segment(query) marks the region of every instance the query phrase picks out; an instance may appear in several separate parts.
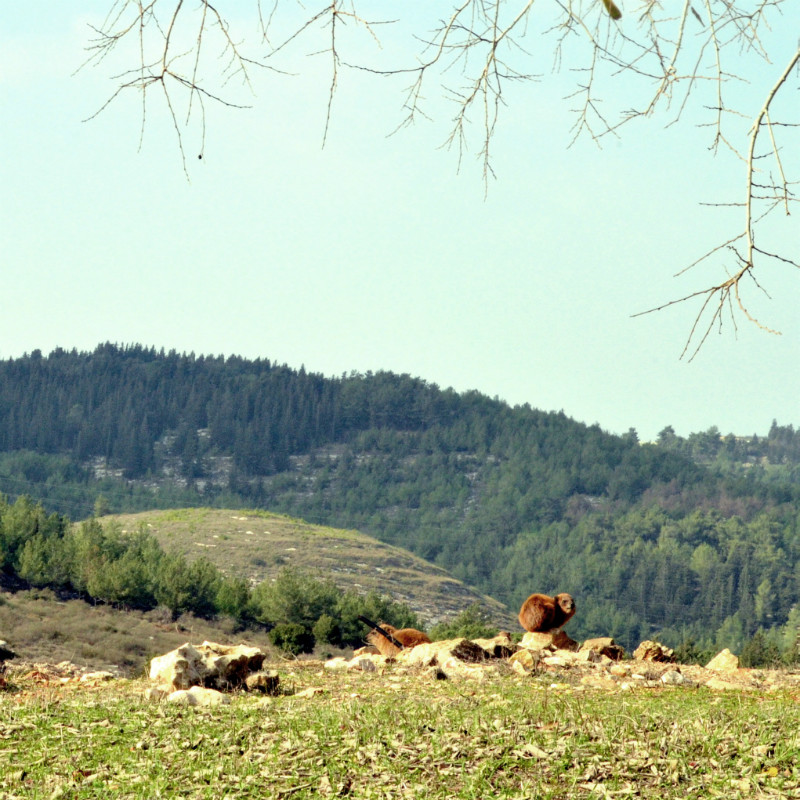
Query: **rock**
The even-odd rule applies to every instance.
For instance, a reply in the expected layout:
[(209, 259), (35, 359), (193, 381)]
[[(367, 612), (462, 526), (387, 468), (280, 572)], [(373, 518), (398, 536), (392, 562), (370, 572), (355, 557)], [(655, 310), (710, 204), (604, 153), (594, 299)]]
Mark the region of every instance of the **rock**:
[(521, 675), (526, 675), (530, 673), (533, 669), (526, 668), (521, 661), (511, 661), (511, 668), (514, 673)]
[(676, 661), (673, 650), (664, 646), (659, 643), (654, 641), (647, 640), (640, 643), (639, 647), (633, 652), (633, 659), (667, 663), (673, 663)]
[(574, 655), (574, 659), (579, 662), (586, 663), (599, 663), (602, 659), (602, 655), (595, 650), (587, 649), (580, 651)]
[(510, 635), (506, 632), (502, 632), (495, 637), (488, 639), (475, 638), (471, 641), (480, 646), (491, 658), (509, 658), (518, 648), (511, 640)]
[(245, 686), (250, 691), (257, 691), (268, 694), (273, 695), (277, 693), (279, 685), (279, 676), (277, 671), (273, 670), (261, 671), (253, 673), (247, 676), (245, 680)]
[(605, 690), (616, 690), (620, 687), (615, 680), (611, 677), (602, 673), (590, 673), (581, 677), (581, 685), (593, 688)]
[(561, 630), (556, 630), (549, 632), (526, 632), (523, 637), (520, 643), (520, 647), (532, 650), (557, 649), (576, 651), (580, 648), (577, 643)]
[(261, 649), (244, 645), (230, 646), (218, 644), (207, 641), (197, 647), (188, 642), (170, 653), (151, 659), (150, 680), (170, 684), (175, 690), (186, 689), (196, 685), (222, 689), (228, 689), (242, 685), (250, 674), (261, 669), (265, 656)]
[(399, 652), (396, 657), (397, 662), (405, 665), (429, 666), (442, 665), (448, 658), (454, 658), (460, 661), (472, 663), (482, 662), (487, 659), (487, 652), (477, 644), (464, 638), (422, 644)]
[(514, 654), (510, 656), (509, 661), (513, 669), (517, 672), (526, 673), (534, 671), (539, 665), (541, 661), (541, 656), (539, 652), (524, 648), (519, 648)]
[(739, 667), (739, 662), (738, 657), (733, 654), (726, 648), (719, 653), (706, 664), (706, 669), (724, 672), (735, 672)]
[(730, 690), (734, 691), (749, 690), (756, 688), (753, 684), (744, 684), (734, 681), (728, 680), (715, 676), (706, 681), (705, 685), (710, 689), (718, 691), (726, 691)]
[(167, 701), (171, 703), (182, 704), (193, 706), (213, 706), (230, 703), (230, 698), (221, 692), (214, 689), (204, 687), (197, 685), (193, 685), (190, 689), (174, 691), (168, 695)]
[(548, 656), (542, 659), (542, 662), (548, 666), (565, 668), (569, 666), (570, 661), (566, 659), (562, 656), (552, 655), (553, 656)]
[(686, 684), (687, 680), (678, 670), (669, 670), (662, 674), (660, 680), (662, 684), (673, 686)]
[(86, 683), (89, 682), (97, 682), (113, 680), (117, 677), (112, 673), (108, 671), (96, 671), (83, 674), (80, 678), (80, 682)]
[(0, 640), (0, 662), (16, 658), (16, 653), (13, 651), (5, 640)]
[(579, 651), (591, 650), (614, 661), (620, 661), (624, 656), (625, 652), (623, 648), (615, 643), (612, 637), (602, 637), (587, 640), (580, 646)]
[(345, 671), (347, 670), (350, 662), (346, 658), (339, 656), (325, 661), (323, 668), (332, 672)]
[(449, 656), (440, 665), (441, 670), (446, 678), (465, 678), (483, 682), (488, 676), (489, 669), (484, 664), (468, 663), (456, 656)]
[(163, 685), (159, 685), (157, 686), (150, 687), (143, 693), (146, 700), (154, 702), (159, 702), (166, 699), (171, 694), (173, 690), (171, 686)]

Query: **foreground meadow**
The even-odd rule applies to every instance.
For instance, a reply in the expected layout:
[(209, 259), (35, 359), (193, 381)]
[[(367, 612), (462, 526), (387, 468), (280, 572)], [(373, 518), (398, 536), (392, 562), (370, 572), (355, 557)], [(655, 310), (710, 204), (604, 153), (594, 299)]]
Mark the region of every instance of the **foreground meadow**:
[(550, 675), (521, 676), (497, 670), (481, 681), (437, 680), (432, 672), (394, 669), (373, 673), (332, 673), (314, 661), (277, 664), (281, 682), (277, 696), (233, 695), (230, 704), (206, 709), (145, 701), (146, 680), (116, 680), (101, 684), (39, 683), (21, 673), (9, 675), (9, 684), (0, 694), (0, 800), (75, 798), (301, 798), (324, 797), (383, 798), (688, 798), (800, 797), (800, 701), (789, 691), (758, 693), (679, 687), (608, 692), (557, 681)]

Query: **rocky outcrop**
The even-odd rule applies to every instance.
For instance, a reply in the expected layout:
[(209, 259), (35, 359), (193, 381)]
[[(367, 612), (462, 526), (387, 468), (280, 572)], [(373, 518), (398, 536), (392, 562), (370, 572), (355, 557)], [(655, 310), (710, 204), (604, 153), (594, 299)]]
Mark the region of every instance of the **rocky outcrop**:
[(666, 663), (675, 663), (676, 659), (673, 650), (665, 647), (657, 642), (647, 640), (642, 642), (633, 654), (633, 659)]
[(187, 643), (169, 653), (151, 660), (149, 678), (156, 684), (169, 687), (174, 691), (187, 690), (194, 686), (224, 690), (247, 687), (247, 680), (260, 671), (266, 654), (258, 648), (243, 645), (229, 646), (206, 641), (197, 646)]

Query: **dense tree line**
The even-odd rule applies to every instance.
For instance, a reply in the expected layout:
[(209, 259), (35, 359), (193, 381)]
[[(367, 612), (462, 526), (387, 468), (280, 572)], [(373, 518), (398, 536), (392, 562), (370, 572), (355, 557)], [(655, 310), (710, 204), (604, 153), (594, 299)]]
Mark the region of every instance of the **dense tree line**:
[(574, 421), (562, 414), (509, 405), (474, 392), (457, 393), (406, 375), (383, 373), (327, 378), (260, 360), (167, 353), (150, 348), (104, 344), (91, 353), (57, 351), (0, 362), (0, 492), (40, 497), (45, 507), (79, 518), (89, 517), (99, 497), (110, 511), (194, 505), (267, 508), (327, 525), (357, 528), (382, 540), (409, 549), (514, 608), (531, 591), (569, 591), (579, 599), (579, 613), (570, 624), (576, 635), (615, 635), (626, 647), (658, 632), (671, 644), (742, 646), (761, 631), (774, 636), (793, 620), (800, 592), (797, 504), (800, 497), (800, 432), (774, 423), (766, 436), (724, 436), (715, 428), (682, 439), (668, 425), (653, 443), (641, 443), (633, 430), (620, 437)]
[(148, 610), (160, 607), (169, 611), (174, 618), (187, 612), (207, 619), (226, 614), (241, 625), (266, 626), (275, 645), (291, 653), (310, 652), (316, 645), (361, 646), (366, 630), (359, 616), (383, 620), (401, 627), (419, 624), (410, 608), (373, 593), (365, 595), (340, 590), (332, 581), (285, 568), (273, 583), (265, 581), (252, 588), (238, 576), (225, 576), (205, 557), (189, 562), (182, 557), (168, 554), (145, 528), (128, 534), (113, 523), (103, 524), (93, 517), (74, 527), (64, 515), (49, 513), (24, 495), (12, 504), (0, 495), (0, 579), (34, 587), (47, 587), (74, 594), (92, 602), (108, 603), (120, 608)]

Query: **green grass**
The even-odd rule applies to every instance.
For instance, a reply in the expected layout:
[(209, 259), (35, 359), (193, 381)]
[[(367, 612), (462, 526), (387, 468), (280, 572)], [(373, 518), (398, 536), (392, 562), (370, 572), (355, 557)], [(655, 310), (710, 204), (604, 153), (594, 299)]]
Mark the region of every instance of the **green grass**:
[[(145, 702), (142, 682), (122, 681), (96, 689), (59, 688), (29, 691), (21, 679), (0, 695), (0, 800), (19, 798), (309, 798), (322, 797), (447, 799), (452, 798), (691, 798), (800, 797), (800, 704), (789, 694), (713, 693), (706, 689), (666, 689), (605, 693), (552, 682), (545, 676), (521, 678), (501, 669), (482, 682), (435, 680), (429, 672), (329, 673), (318, 663), (279, 664), (283, 693), (271, 698), (237, 695), (230, 706), (200, 709)], [(321, 690), (309, 696), (296, 693), (308, 688)]]

